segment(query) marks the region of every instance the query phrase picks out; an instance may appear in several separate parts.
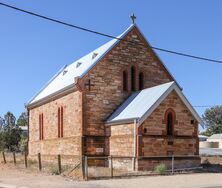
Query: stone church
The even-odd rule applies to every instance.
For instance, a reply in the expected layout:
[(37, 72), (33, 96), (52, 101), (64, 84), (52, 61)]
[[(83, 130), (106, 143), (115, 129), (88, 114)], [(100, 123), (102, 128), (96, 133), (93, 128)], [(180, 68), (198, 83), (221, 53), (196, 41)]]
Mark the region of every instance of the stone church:
[[(164, 64), (152, 49), (144, 36), (136, 25), (132, 23), (122, 34), (69, 65), (64, 67), (28, 102), (27, 107), (29, 118), (29, 140), (28, 144), (29, 152), (29, 157), (36, 156), (38, 152), (47, 157), (58, 155), (73, 157), (90, 156), (124, 156), (135, 157), (136, 161), (136, 169), (141, 170), (150, 169), (161, 160), (170, 163), (170, 156), (175, 155), (175, 165), (179, 168), (197, 166), (200, 164), (199, 152), (198, 125), (202, 120), (183, 94), (181, 88)], [(124, 160), (118, 164), (126, 167), (131, 163)]]

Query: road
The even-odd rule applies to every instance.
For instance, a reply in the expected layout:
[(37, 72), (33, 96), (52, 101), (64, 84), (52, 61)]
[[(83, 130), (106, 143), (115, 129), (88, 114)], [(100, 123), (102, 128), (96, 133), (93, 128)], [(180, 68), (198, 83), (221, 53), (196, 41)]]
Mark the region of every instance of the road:
[(206, 155), (210, 156), (221, 155), (222, 157), (222, 149), (216, 148), (200, 148), (199, 153), (200, 151), (200, 155)]
[(0, 188), (4, 187), (5, 188), (51, 188), (49, 187), (58, 188), (104, 188), (133, 188), (137, 187), (142, 188), (222, 188), (222, 173), (210, 173), (188, 174), (184, 174), (169, 176), (157, 176), (141, 177), (137, 177), (121, 179), (99, 180), (92, 180), (87, 182), (81, 181), (76, 181), (72, 180), (59, 176), (48, 175), (43, 173), (35, 172), (27, 170), (10, 169), (0, 166)]

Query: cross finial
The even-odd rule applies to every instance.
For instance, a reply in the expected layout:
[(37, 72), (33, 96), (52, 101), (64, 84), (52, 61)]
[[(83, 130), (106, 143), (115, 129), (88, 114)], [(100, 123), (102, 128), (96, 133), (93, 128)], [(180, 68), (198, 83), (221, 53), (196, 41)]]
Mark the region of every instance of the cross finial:
[(132, 21), (133, 25), (135, 23), (136, 15), (135, 17), (134, 12), (130, 17)]

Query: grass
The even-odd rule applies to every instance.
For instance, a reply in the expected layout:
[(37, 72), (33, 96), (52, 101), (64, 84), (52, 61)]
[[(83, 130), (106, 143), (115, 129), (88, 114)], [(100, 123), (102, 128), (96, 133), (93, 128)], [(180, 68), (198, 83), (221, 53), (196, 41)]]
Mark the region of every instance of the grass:
[(167, 169), (166, 165), (162, 163), (158, 164), (154, 169), (154, 173), (155, 172), (161, 175), (165, 174)]

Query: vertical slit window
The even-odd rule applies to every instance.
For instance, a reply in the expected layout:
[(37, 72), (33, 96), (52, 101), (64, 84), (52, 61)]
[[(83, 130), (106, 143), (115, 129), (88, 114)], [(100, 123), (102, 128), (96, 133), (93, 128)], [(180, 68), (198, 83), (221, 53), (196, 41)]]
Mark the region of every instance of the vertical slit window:
[(60, 138), (60, 108), (58, 108), (58, 138)]
[(123, 71), (123, 91), (127, 91), (128, 89), (128, 76), (127, 71)]
[(136, 90), (136, 79), (135, 81), (136, 77), (136, 73), (135, 68), (133, 65), (131, 68), (131, 90), (134, 91)]
[(167, 135), (172, 136), (173, 134), (173, 116), (171, 112), (169, 112), (167, 116)]
[(44, 138), (44, 131), (43, 133), (44, 129), (43, 126), (44, 126), (43, 122), (44, 124), (43, 119), (43, 113), (41, 114), (39, 114), (39, 140), (43, 140)]
[(41, 140), (41, 135), (42, 133), (41, 128), (42, 130), (41, 121), (41, 115), (39, 113), (39, 140)]
[(63, 137), (63, 107), (61, 107), (61, 137)]
[(63, 107), (59, 107), (58, 110), (58, 138), (62, 138), (63, 136), (63, 121), (64, 123), (63, 116)]
[(44, 121), (43, 115), (43, 113), (41, 118), (42, 132), (42, 141), (44, 138), (44, 122), (43, 119)]
[(143, 90), (144, 88), (144, 74), (141, 72), (139, 75), (139, 90)]

